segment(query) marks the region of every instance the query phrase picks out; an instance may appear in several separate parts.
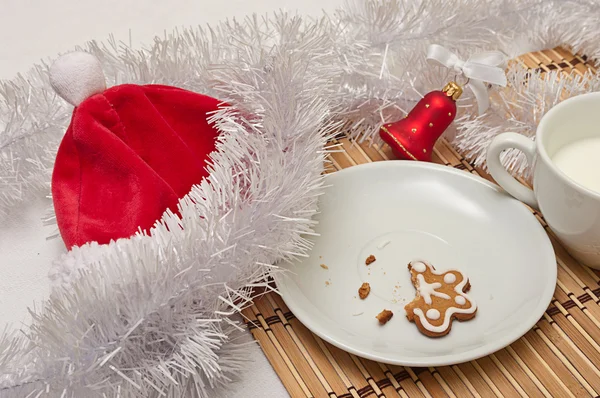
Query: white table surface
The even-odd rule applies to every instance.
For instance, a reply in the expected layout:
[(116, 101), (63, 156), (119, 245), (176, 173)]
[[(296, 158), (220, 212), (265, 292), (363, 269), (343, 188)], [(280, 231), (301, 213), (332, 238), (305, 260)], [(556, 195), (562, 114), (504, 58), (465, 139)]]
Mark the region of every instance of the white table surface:
[[(341, 4), (342, 0), (237, 0), (219, 1), (197, 0), (59, 0), (48, 1), (36, 0), (1, 0), (2, 10), (0, 14), (0, 35), (2, 42), (2, 54), (0, 58), (0, 79), (9, 79), (43, 59), (54, 58), (58, 53), (70, 50), (75, 46), (90, 40), (104, 41), (111, 33), (117, 39), (139, 46), (150, 42), (154, 36), (163, 34), (176, 28), (214, 23), (229, 18), (242, 18), (253, 13), (262, 14), (282, 9), (303, 15), (320, 16), (323, 10), (330, 13)], [(40, 221), (50, 202), (41, 201), (21, 208), (0, 230), (0, 329), (17, 327), (22, 323), (28, 323), (27, 308), (39, 303), (48, 293), (47, 266), (64, 248), (60, 240), (46, 241), (45, 237), (53, 230), (41, 227)], [(252, 355), (255, 360), (241, 376), (241, 380), (232, 386), (233, 390), (227, 397), (284, 397), (289, 396), (258, 346), (254, 346)], [(248, 341), (252, 340), (248, 332)]]

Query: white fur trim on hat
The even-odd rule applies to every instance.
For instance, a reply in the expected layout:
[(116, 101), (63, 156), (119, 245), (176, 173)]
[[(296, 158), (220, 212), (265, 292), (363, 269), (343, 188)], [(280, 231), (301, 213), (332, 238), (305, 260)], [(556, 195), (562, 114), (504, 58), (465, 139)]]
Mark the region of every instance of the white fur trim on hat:
[(50, 68), (50, 83), (58, 95), (74, 106), (78, 106), (82, 101), (95, 94), (103, 92), (106, 88), (105, 78), (99, 60), (91, 54), (83, 52), (72, 52), (62, 56), (55, 61)]

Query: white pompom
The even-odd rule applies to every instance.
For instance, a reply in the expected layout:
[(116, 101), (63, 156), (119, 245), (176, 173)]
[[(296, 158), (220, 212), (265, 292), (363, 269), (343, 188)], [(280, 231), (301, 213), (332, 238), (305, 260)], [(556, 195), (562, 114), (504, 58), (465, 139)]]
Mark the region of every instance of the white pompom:
[(103, 92), (106, 88), (105, 78), (99, 61), (96, 57), (88, 53), (82, 52), (72, 52), (62, 56), (55, 61), (50, 68), (50, 82), (57, 94), (71, 104), (77, 106), (87, 98), (97, 93)]

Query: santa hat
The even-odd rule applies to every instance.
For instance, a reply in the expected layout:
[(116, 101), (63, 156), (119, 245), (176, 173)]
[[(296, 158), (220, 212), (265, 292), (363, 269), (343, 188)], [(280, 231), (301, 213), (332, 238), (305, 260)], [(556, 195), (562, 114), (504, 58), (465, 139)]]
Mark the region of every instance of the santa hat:
[(204, 95), (169, 86), (124, 84), (107, 89), (99, 61), (90, 53), (74, 52), (59, 58), (50, 68), (50, 82), (58, 94), (75, 107), (70, 124), (57, 152), (52, 178), (52, 195), (58, 226), (67, 248), (93, 241), (103, 244), (115, 239), (131, 237), (138, 229), (147, 230), (159, 219), (167, 208), (176, 213), (178, 200), (188, 193), (193, 185), (201, 182), (207, 175), (206, 164), (208, 156), (214, 149), (218, 131), (206, 120), (218, 107), (221, 101)]

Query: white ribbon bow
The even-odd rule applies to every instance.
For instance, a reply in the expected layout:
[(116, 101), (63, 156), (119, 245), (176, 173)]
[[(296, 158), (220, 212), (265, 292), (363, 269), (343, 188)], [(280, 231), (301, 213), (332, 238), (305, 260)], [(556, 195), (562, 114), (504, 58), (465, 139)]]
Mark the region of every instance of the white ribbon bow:
[(505, 87), (507, 85), (507, 81), (504, 69), (508, 58), (501, 52), (497, 51), (489, 51), (471, 55), (466, 62), (462, 60), (455, 54), (444, 47), (439, 45), (434, 44), (429, 46), (427, 54), (428, 63), (439, 64), (453, 70), (458, 74), (464, 75), (468, 80), (467, 86), (473, 91), (478, 105), (479, 113), (482, 114), (489, 106), (489, 98), (485, 82)]

